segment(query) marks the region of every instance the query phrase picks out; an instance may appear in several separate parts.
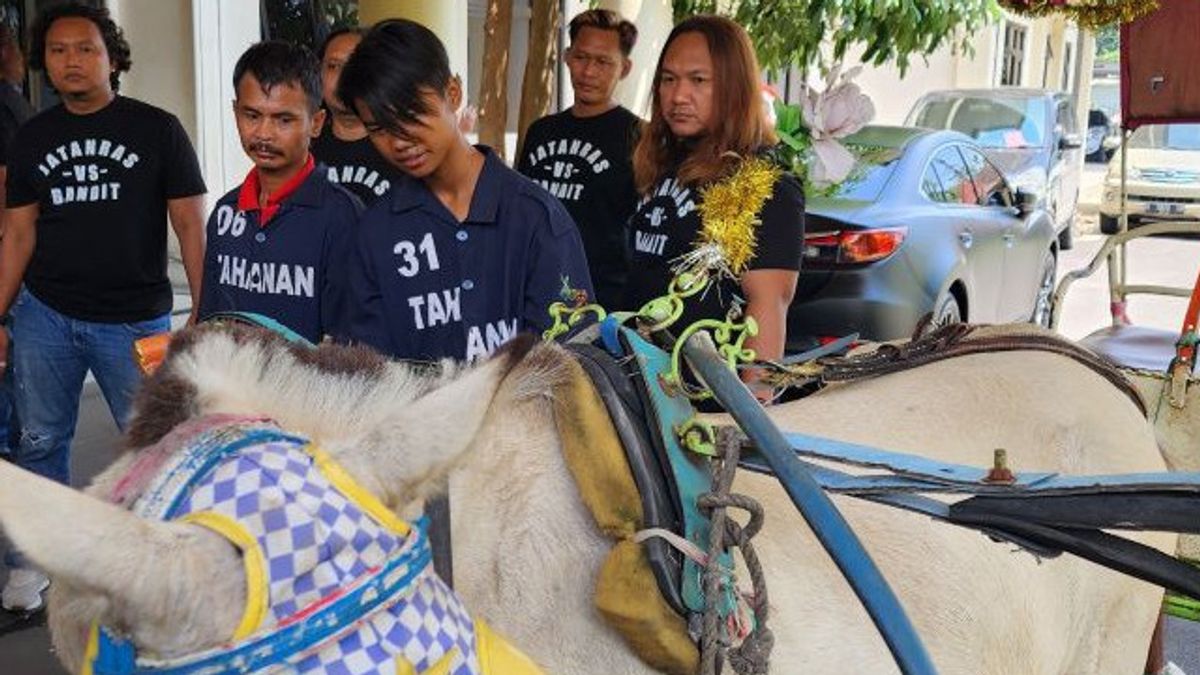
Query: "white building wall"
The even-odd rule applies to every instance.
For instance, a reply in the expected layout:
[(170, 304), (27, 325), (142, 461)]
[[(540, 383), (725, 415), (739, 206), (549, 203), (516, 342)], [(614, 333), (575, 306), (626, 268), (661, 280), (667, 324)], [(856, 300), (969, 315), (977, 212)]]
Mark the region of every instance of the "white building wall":
[[(257, 3), (244, 0), (191, 0), (192, 30), (191, 39), (194, 55), (194, 67), (190, 75), (195, 85), (196, 93), (193, 103), (199, 129), (194, 143), (209, 187), (209, 205), (243, 180), (251, 165), (241, 146), (232, 109), (235, 92), (232, 82), (232, 73), (237, 60), (248, 47), (261, 39), (261, 20)], [(136, 2), (154, 2), (158, 0), (125, 0)]]
[[(919, 97), (928, 91), (954, 87), (957, 80), (957, 57), (951, 54), (949, 49), (943, 49), (925, 59), (918, 57), (914, 58), (902, 80), (899, 68), (893, 65), (875, 66), (865, 66), (861, 74), (854, 80), (873, 101), (876, 111), (875, 124), (898, 125), (902, 124), (907, 113)], [(847, 59), (847, 67), (856, 60)], [(814, 75), (809, 82), (819, 82)]]
[(194, 143), (197, 138), (197, 118), (193, 103), (196, 91), (192, 75), (193, 67), (191, 0), (109, 0), (109, 7), (118, 25), (122, 27), (130, 43), (133, 57), (133, 69), (122, 78), (121, 92), (170, 111), (178, 117)]
[[(949, 45), (926, 57), (914, 56), (904, 77), (894, 65), (866, 66), (856, 81), (876, 105), (876, 124), (902, 124), (913, 104), (925, 93), (936, 90), (954, 88), (989, 88), (999, 86), (1001, 78), (1005, 21), (1012, 21), (1026, 28), (1027, 34), (1020, 86), (1033, 88), (1064, 89), (1069, 85), (1076, 90), (1089, 86), (1090, 79), (1085, 76), (1083, 83), (1063, 79), (1065, 43), (1073, 43), (1074, 59), (1078, 59), (1079, 40), (1077, 30), (1060, 19), (1045, 19), (1031, 20), (1023, 17), (1007, 16), (1000, 21), (976, 33), (972, 41), (973, 50), (969, 53), (954, 53)], [(857, 58), (847, 58), (846, 68), (857, 64)], [(814, 73), (809, 81), (815, 84), (820, 81)]]

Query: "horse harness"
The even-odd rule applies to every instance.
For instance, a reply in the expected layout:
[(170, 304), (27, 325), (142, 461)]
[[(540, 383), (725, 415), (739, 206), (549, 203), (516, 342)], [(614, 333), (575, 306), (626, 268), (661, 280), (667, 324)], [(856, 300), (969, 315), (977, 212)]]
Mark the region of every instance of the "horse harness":
[[(1156, 529), (1180, 532), (1199, 531), (1191, 504), (1200, 490), (1200, 480), (1174, 475), (1121, 477), (1124, 483), (1102, 476), (1070, 477), (1047, 473), (1017, 473), (997, 482), (989, 470), (952, 465), (816, 437), (792, 434), (787, 436), (798, 455), (893, 472), (891, 476), (860, 476), (808, 463), (814, 478), (827, 490), (917, 512), (1017, 544), (1039, 556), (1052, 557), (1069, 552), (1157, 584), (1191, 594), (1200, 593), (1200, 572), (1162, 553), (1104, 531), (1111, 528)], [(665, 529), (703, 549), (711, 529), (707, 515), (696, 507), (700, 495), (709, 491), (713, 476), (708, 459), (682, 448), (678, 435), (695, 413), (688, 399), (663, 390), (662, 375), (669, 368), (668, 357), (645, 337), (609, 318), (597, 330), (583, 332), (567, 346), (588, 376), (611, 419), (636, 486), (646, 530)], [(1088, 351), (1045, 334), (1002, 327), (950, 325), (903, 345), (887, 345), (849, 356), (827, 356), (800, 366), (807, 384), (843, 383), (894, 373), (946, 359), (997, 351), (1041, 351), (1068, 357), (1094, 371), (1128, 396), (1144, 415), (1146, 408), (1136, 389), (1117, 369)], [(701, 567), (667, 538), (639, 539), (656, 586), (666, 604), (687, 623), (689, 636), (697, 638), (696, 617), (705, 603)], [(739, 466), (758, 472), (771, 472), (748, 446)], [(920, 491), (967, 497), (953, 504), (920, 495)]]
[(105, 627), (93, 626), (85, 659), (84, 675), (104, 675), (272, 672), (282, 666), (298, 673), (374, 673), (476, 675), (540, 672), (531, 662), (492, 632), (485, 622), (473, 620), (455, 593), (432, 571), (430, 547), (423, 522), (407, 524), (352, 479), (330, 456), (305, 438), (285, 433), (269, 420), (223, 417), (200, 420), (187, 440), (163, 439), (181, 447), (143, 451), (165, 455), (164, 465), (132, 504), (133, 513), (151, 519), (183, 521), (207, 528), (230, 541), (242, 554), (247, 582), (246, 608), (229, 644), (171, 660), (138, 653), (130, 641)]

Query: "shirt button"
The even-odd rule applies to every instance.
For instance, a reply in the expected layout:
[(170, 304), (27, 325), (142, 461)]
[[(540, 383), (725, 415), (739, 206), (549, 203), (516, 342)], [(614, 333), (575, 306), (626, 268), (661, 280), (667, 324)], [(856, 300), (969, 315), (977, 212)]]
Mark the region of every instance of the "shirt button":
[(474, 284), (472, 280), (468, 279), (462, 282), (461, 287), (465, 290), (469, 291), (474, 288)]
[(469, 236), (468, 232), (465, 230), (459, 230), (456, 234), (456, 239), (461, 242), (464, 242), (468, 240)]
[(261, 243), (266, 241), (267, 237), (265, 233), (260, 231), (261, 232), (256, 233), (255, 237), (255, 241)]

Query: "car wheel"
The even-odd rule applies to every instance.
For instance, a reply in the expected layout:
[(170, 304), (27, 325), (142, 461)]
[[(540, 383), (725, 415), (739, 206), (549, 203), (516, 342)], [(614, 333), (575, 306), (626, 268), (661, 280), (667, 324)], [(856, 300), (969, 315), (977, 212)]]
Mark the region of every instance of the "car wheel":
[(1099, 226), (1101, 233), (1110, 235), (1118, 233), (1119, 228), (1119, 219), (1116, 217), (1108, 216), (1101, 214), (1099, 218)]
[(950, 324), (959, 323), (963, 322), (963, 315), (959, 304), (954, 295), (948, 292), (936, 305), (927, 327), (927, 333)]
[(1041, 272), (1034, 307), (1029, 322), (1046, 328), (1050, 327), (1056, 281), (1057, 264), (1054, 256), (1051, 252), (1047, 251), (1044, 256), (1041, 267)]

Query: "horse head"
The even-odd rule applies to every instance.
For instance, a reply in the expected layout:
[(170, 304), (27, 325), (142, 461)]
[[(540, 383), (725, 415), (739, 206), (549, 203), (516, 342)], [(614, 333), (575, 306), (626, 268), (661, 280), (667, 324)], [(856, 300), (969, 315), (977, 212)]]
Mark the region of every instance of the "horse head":
[(128, 451), (81, 493), (0, 462), (0, 527), (18, 549), (55, 581), (50, 600), (51, 626), (62, 661), (74, 671), (82, 660), (88, 626), (96, 622), (127, 636), (139, 650), (166, 659), (227, 643), (239, 622), (247, 591), (242, 555), (228, 540), (203, 527), (185, 522), (147, 520), (126, 510), (179, 450), (181, 439), (213, 420), (258, 418), (271, 420), (280, 428), (316, 443), (358, 483), (389, 508), (398, 510), (439, 490), (447, 473), (471, 443), (505, 377), (533, 346), (533, 338), (515, 339), (488, 361), (472, 366), (423, 367), (390, 361), (365, 348), (325, 345), (312, 350), (294, 346), (267, 332), (253, 328), (203, 326), (182, 331), (173, 338), (166, 361), (141, 387), (126, 437)]

